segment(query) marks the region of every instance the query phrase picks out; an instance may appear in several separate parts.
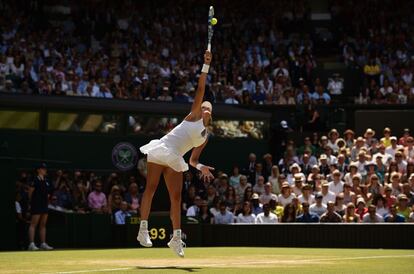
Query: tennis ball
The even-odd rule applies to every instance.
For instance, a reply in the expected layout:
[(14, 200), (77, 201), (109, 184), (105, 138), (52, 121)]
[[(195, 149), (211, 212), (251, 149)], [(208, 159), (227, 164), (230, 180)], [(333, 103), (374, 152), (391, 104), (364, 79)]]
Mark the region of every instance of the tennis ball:
[(213, 26), (217, 24), (218, 20), (216, 18), (212, 18), (211, 21), (211, 25), (213, 25)]

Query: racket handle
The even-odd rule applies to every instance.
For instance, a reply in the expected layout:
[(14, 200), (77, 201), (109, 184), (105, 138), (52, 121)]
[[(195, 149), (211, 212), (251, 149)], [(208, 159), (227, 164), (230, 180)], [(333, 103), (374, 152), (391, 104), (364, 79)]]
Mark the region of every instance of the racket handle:
[(211, 51), (211, 43), (208, 43), (207, 49), (210, 53)]

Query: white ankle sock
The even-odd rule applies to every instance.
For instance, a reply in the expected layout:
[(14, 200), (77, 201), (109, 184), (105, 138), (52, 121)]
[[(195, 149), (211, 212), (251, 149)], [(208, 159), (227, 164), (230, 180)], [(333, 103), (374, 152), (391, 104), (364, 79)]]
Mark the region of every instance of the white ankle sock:
[(182, 229), (177, 229), (173, 230), (173, 236), (174, 238), (178, 238), (181, 239), (181, 233), (182, 235), (181, 230)]
[(146, 220), (141, 220), (140, 225), (140, 229), (144, 230), (148, 230), (148, 221)]

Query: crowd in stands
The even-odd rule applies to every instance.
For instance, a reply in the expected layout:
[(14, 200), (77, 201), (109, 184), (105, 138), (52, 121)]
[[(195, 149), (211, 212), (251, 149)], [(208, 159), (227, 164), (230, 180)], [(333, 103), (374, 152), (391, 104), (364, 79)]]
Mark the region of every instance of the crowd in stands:
[[(0, 91), (11, 93), (129, 99), (133, 100), (191, 102), (194, 96), (203, 53), (205, 49), (207, 32), (205, 8), (202, 2), (188, 1), (153, 3), (149, 1), (124, 1), (121, 7), (112, 2), (104, 1), (97, 3), (68, 3), (71, 13), (50, 22), (45, 19), (51, 16), (40, 2), (32, 0), (29, 5), (20, 1), (3, 5), (2, 10), (4, 15), (1, 19), (0, 42)], [(227, 1), (216, 8), (221, 22), (217, 25), (213, 43), (213, 66), (210, 70), (206, 100), (231, 104), (268, 104), (289, 105), (314, 103), (325, 104), (330, 102), (329, 90), (336, 94), (344, 88), (339, 85), (334, 87), (312, 76), (316, 63), (313, 53), (313, 41), (306, 31), (309, 14), (308, 1), (304, 0), (285, 1), (258, 1), (253, 6), (248, 2), (237, 2)]]
[(306, 136), (302, 144), (289, 143), (281, 159), (273, 159), (271, 154), (265, 154), (261, 159), (251, 152), (244, 166), (235, 167), (229, 175), (220, 171), (213, 183), (202, 182), (189, 172), (185, 175), (183, 203), (183, 210), (189, 218), (193, 218), (202, 223), (227, 224), (232, 223), (263, 223), (326, 222), (345, 223), (414, 222), (414, 139), (407, 128), (400, 137), (394, 136), (389, 128), (385, 128), (383, 132), (378, 133), (368, 128), (363, 136), (356, 136), (352, 130), (348, 130), (341, 134), (334, 128), (326, 135), (315, 141)]
[[(99, 176), (93, 172), (85, 172), (77, 170), (73, 172), (61, 170), (49, 173), (47, 177), (49, 200), (49, 210), (66, 213), (74, 213), (83, 214), (87, 213), (108, 214), (112, 214), (114, 224), (125, 224), (126, 217), (131, 216), (139, 216), (139, 211), (142, 189), (144, 185), (140, 179), (140, 175), (136, 176), (132, 175), (126, 178), (117, 173), (113, 173)], [(30, 172), (21, 172), (21, 175), (17, 182), (16, 189), (16, 206), (23, 220), (29, 220), (30, 214), (29, 189), (34, 178)]]
[(413, 79), (414, 67), (414, 59), (413, 20), (411, 12), (414, 7), (412, 1), (400, 1), (396, 0), (386, 1), (333, 1), (331, 11), (335, 25), (338, 29), (340, 37), (340, 45), (342, 49), (343, 60), (348, 67), (361, 69), (363, 76), (363, 85), (358, 103), (381, 104), (405, 104), (414, 102), (414, 83)]
[[(194, 95), (203, 53), (206, 43), (205, 9), (208, 3), (192, 1), (153, 3), (149, 1), (126, 1), (122, 6), (110, 1), (101, 1), (97, 3), (66, 3), (70, 13), (65, 14), (58, 9), (36, 0), (6, 3), (0, 7), (4, 15), (0, 20), (0, 92), (68, 96), (78, 96), (156, 101), (192, 102)], [(207, 100), (230, 104), (266, 104), (270, 105), (327, 104), (344, 92), (344, 80), (337, 74), (324, 83), (315, 72), (316, 63), (314, 44), (315, 37), (309, 34), (309, 1), (305, 0), (285, 1), (257, 1), (254, 6), (245, 1), (216, 3), (219, 20), (213, 41), (213, 62), (207, 86)], [(413, 35), (412, 19), (409, 12), (413, 7), (410, 1), (374, 1), (331, 1), (332, 22), (345, 64), (350, 67), (360, 69), (364, 84), (355, 103), (394, 104), (414, 103), (413, 72)]]
[[(289, 142), (281, 159), (274, 159), (270, 153), (258, 158), (254, 153), (250, 154), (244, 166), (236, 166), (227, 174), (219, 170), (213, 182), (202, 181), (198, 172), (192, 169), (184, 174), (182, 201), (182, 213), (192, 221), (211, 224), (250, 223), (319, 222), (366, 222), (370, 223), (383, 222), (414, 222), (414, 139), (407, 128), (402, 135), (396, 138), (390, 128), (385, 128), (380, 134), (368, 128), (363, 136), (356, 136), (352, 130), (347, 130), (341, 135), (336, 129), (332, 129), (328, 135), (316, 140), (305, 137), (303, 143)], [(98, 176), (94, 173), (77, 171), (70, 172), (59, 170), (49, 174), (49, 209), (55, 211), (77, 213), (111, 214), (115, 224), (125, 224), (126, 216), (139, 216), (141, 194), (145, 186), (146, 168), (146, 158), (141, 158), (138, 163), (137, 174), (124, 179), (120, 174), (114, 173), (104, 176)], [(29, 216), (28, 189), (32, 179), (29, 173), (23, 171), (17, 183), (16, 209), (26, 221)]]

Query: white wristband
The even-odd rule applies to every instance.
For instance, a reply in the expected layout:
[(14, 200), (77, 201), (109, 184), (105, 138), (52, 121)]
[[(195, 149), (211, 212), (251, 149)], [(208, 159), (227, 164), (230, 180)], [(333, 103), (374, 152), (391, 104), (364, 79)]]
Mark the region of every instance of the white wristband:
[(206, 73), (210, 72), (209, 71), (210, 65), (204, 64), (203, 65), (201, 72)]
[(196, 170), (197, 169), (201, 171), (201, 168), (205, 166), (204, 165), (200, 163), (199, 162), (196, 166)]

